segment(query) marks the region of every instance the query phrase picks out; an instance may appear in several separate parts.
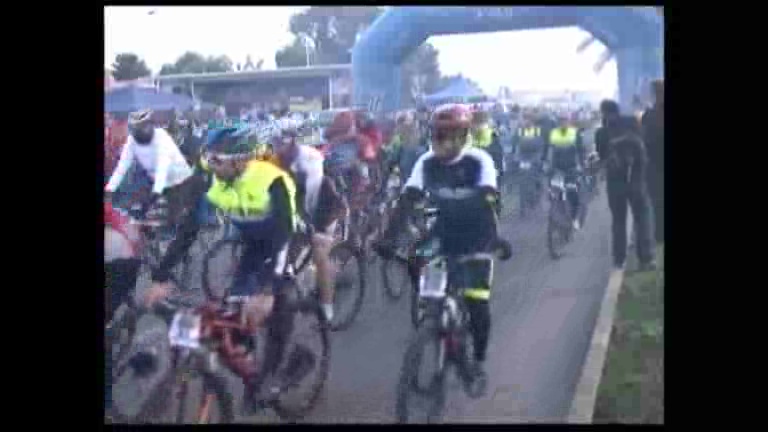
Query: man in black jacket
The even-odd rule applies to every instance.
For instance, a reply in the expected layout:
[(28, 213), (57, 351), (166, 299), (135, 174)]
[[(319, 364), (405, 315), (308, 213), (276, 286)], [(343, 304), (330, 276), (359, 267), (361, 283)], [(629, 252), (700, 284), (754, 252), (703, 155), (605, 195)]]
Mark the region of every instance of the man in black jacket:
[(652, 231), (653, 222), (647, 190), (645, 174), (647, 159), (640, 129), (635, 118), (620, 115), (619, 105), (613, 101), (604, 101), (601, 105), (601, 112), (603, 116), (603, 126), (597, 131), (595, 139), (602, 166), (606, 169), (607, 190), (610, 209), (612, 213), (613, 262), (617, 268), (624, 268), (627, 251), (627, 207), (631, 207), (637, 238), (637, 252), (641, 271), (654, 269), (656, 267)]
[(655, 105), (644, 113), (642, 118), (643, 134), (647, 149), (649, 162), (647, 172), (647, 181), (654, 210), (655, 234), (656, 241), (660, 243), (664, 242), (664, 84), (663, 80), (653, 81), (651, 87)]

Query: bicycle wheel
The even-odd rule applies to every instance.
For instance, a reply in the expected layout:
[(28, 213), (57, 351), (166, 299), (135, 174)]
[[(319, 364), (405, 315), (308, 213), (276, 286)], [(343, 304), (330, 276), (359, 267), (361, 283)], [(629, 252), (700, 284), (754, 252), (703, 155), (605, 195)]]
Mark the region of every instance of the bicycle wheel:
[[(441, 420), (446, 399), (445, 379), (446, 375), (446, 342), (436, 327), (426, 326), (419, 329), (406, 351), (397, 388), (396, 415), (398, 423), (434, 423)], [(420, 377), (420, 373), (425, 365), (427, 370), (426, 374)], [(420, 420), (420, 415), (424, 415), (424, 420)]]
[(117, 365), (121, 364), (123, 360), (128, 353), (136, 330), (136, 324), (138, 320), (138, 316), (137, 311), (126, 303), (123, 303), (116, 312), (110, 326), (105, 330), (106, 342), (105, 348), (111, 350), (112, 358), (112, 369), (111, 373), (114, 381), (117, 371)]
[(228, 291), (232, 284), (235, 272), (242, 253), (242, 245), (239, 240), (229, 239), (224, 239), (217, 242), (208, 252), (203, 261), (202, 286), (207, 299), (211, 301), (220, 301), (226, 296)]
[(419, 279), (418, 275), (410, 275), (409, 272), (410, 282), (410, 309), (411, 321), (413, 328), (419, 328), (425, 317), (425, 305), (419, 295)]
[(386, 260), (382, 260), (380, 264), (380, 268), (382, 280), (387, 296), (392, 300), (397, 300), (401, 298), (404, 291), (404, 287), (410, 285), (410, 277), (408, 276), (407, 265), (396, 258), (394, 259)]
[(166, 411), (170, 414), (174, 414), (173, 424), (230, 424), (234, 422), (233, 397), (229, 391), (225, 377), (208, 372), (185, 370), (180, 370), (174, 375), (169, 392), (171, 397), (167, 400), (168, 406)]
[(296, 302), (289, 306), (293, 314), (292, 331), (284, 353), (285, 357), (284, 366), (281, 373), (289, 383), (272, 407), (283, 420), (292, 421), (300, 419), (309, 413), (316, 404), (327, 380), (330, 360), (330, 349), (329, 326), (319, 305), (314, 299), (308, 298)]
[(197, 369), (193, 369), (188, 359), (181, 365), (177, 364), (175, 369), (161, 390), (154, 399), (152, 404), (144, 414), (144, 421), (148, 423), (175, 424), (231, 424), (234, 420), (234, 399), (229, 390), (225, 376)]
[[(155, 326), (149, 330), (136, 335), (128, 351), (115, 365), (111, 388), (112, 396), (112, 412), (113, 422), (120, 423), (142, 423), (152, 421), (157, 415), (152, 411), (164, 397), (162, 393), (172, 369), (167, 331), (167, 326)], [(135, 360), (140, 354), (149, 360), (149, 365), (139, 370), (135, 365)], [(151, 315), (144, 315), (151, 320)]]
[(334, 246), (330, 253), (330, 257), (336, 268), (334, 306), (335, 313), (330, 325), (333, 331), (345, 330), (352, 324), (359, 314), (363, 303), (366, 287), (365, 279), (366, 269), (366, 263), (361, 251), (349, 242), (343, 242)]
[(557, 216), (557, 211), (564, 212), (563, 203), (559, 201), (554, 203), (553, 201), (548, 220), (547, 233), (547, 243), (551, 258), (558, 261), (563, 255), (565, 246), (569, 241), (569, 235), (568, 231), (570, 227), (566, 227), (561, 220), (563, 218)]

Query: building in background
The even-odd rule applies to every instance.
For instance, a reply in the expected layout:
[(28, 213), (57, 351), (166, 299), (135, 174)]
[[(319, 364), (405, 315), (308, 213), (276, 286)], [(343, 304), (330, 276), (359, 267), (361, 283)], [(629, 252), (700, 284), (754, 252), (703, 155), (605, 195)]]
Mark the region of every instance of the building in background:
[(193, 97), (202, 101), (224, 106), (228, 116), (239, 116), (243, 111), (283, 109), (287, 108), (297, 111), (315, 111), (350, 106), (352, 102), (352, 92), (351, 65), (344, 64), (262, 70), (218, 73), (166, 75), (154, 77), (155, 84), (163, 91), (189, 94)]

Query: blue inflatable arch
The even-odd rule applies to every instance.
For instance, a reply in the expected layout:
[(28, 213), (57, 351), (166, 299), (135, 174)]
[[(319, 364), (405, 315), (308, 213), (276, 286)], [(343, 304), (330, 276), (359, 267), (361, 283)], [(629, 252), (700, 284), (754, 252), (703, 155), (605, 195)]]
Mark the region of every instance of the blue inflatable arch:
[(491, 32), (576, 26), (586, 30), (613, 52), (617, 61), (620, 102), (625, 109), (629, 108), (634, 94), (649, 92), (646, 85), (649, 80), (663, 77), (663, 18), (651, 7), (581, 7), (569, 6), (541, 7), (411, 7), (391, 7), (371, 25), (354, 47), (352, 57), (355, 105), (367, 105), (374, 97), (381, 98), (379, 109), (390, 111), (400, 108), (400, 64), (414, 50), (432, 35)]

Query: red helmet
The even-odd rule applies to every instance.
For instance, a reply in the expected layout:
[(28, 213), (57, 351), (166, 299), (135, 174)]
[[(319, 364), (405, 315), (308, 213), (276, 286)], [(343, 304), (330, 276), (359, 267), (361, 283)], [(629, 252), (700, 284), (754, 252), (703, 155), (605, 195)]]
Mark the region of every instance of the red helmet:
[(436, 108), (431, 117), (430, 122), (433, 129), (468, 129), (471, 127), (472, 117), (472, 113), (466, 106), (457, 104), (448, 104)]

